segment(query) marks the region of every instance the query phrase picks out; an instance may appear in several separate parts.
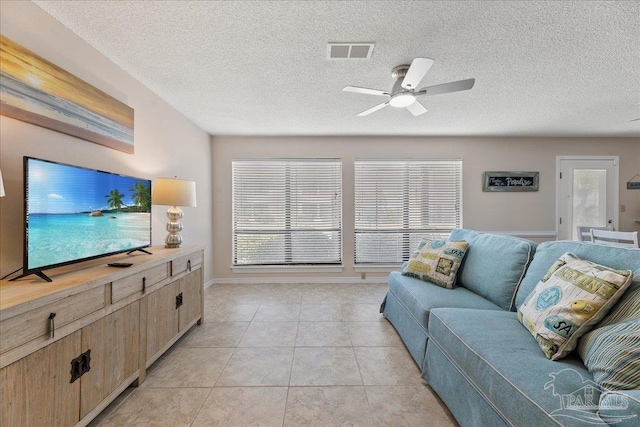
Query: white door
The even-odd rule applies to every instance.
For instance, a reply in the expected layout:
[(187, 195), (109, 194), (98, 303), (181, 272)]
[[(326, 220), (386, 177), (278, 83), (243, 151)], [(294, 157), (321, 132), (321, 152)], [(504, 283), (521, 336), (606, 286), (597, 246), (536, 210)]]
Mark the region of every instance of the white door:
[(577, 157), (559, 156), (557, 160), (558, 178), (557, 192), (558, 196), (557, 207), (558, 216), (557, 220), (558, 240), (577, 240), (576, 226), (613, 226), (617, 231), (618, 227), (618, 191), (619, 173), (618, 166), (619, 162), (617, 156), (590, 157), (590, 156)]

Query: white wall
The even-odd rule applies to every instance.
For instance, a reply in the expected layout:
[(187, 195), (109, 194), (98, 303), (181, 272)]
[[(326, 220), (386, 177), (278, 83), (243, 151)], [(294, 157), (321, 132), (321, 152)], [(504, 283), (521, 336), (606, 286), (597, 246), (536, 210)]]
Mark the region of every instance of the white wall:
[[(0, 272), (2, 276), (22, 266), (23, 238), (23, 207), (22, 156), (30, 156), (151, 179), (160, 176), (173, 176), (196, 181), (198, 208), (185, 208), (183, 244), (205, 244), (205, 281), (212, 278), (211, 167), (211, 148), (209, 135), (193, 124), (157, 96), (31, 2), (2, 2), (0, 4), (0, 26), (2, 34), (133, 108), (135, 116), (135, 154), (127, 154), (86, 141), (5, 117), (0, 117), (0, 163), (7, 197), (0, 198)], [(152, 245), (164, 245), (166, 217), (166, 207), (158, 206), (152, 210)]]
[[(637, 138), (510, 138), (432, 137), (428, 138), (392, 137), (214, 137), (213, 141), (213, 188), (214, 278), (216, 282), (244, 280), (271, 280), (278, 277), (291, 280), (308, 278), (315, 275), (296, 273), (249, 274), (232, 272), (231, 188), (231, 160), (246, 158), (301, 158), (310, 157), (341, 158), (343, 163), (343, 273), (324, 273), (324, 279), (352, 280), (361, 276), (353, 268), (353, 231), (354, 227), (353, 200), (353, 161), (357, 158), (373, 159), (442, 158), (459, 158), (463, 160), (463, 227), (480, 230), (511, 232), (532, 237), (538, 241), (555, 239), (556, 227), (556, 155), (620, 155), (620, 204), (626, 205), (626, 212), (620, 214), (619, 226), (621, 230), (640, 230), (640, 224), (634, 221), (640, 218), (640, 191), (626, 190), (626, 181), (639, 172), (640, 142)], [(481, 191), (483, 171), (540, 171), (540, 188), (539, 192), (491, 193)], [(387, 273), (370, 273), (368, 277), (382, 276)]]

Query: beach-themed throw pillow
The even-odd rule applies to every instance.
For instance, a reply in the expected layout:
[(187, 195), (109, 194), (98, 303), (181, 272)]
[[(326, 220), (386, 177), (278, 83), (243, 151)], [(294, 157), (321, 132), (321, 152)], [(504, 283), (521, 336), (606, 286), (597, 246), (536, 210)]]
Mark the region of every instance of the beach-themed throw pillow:
[(536, 339), (546, 357), (552, 360), (557, 360), (567, 355), (575, 348), (578, 338), (586, 333), (605, 316), (631, 283), (634, 274), (629, 270), (616, 270), (581, 259), (570, 253), (565, 253), (550, 268), (518, 310), (518, 318)]
[(468, 247), (468, 243), (463, 241), (455, 241), (433, 240), (423, 238), (405, 266), (402, 271), (402, 275), (418, 278), (418, 279), (431, 282), (439, 286), (450, 289), (454, 286), (457, 272)]

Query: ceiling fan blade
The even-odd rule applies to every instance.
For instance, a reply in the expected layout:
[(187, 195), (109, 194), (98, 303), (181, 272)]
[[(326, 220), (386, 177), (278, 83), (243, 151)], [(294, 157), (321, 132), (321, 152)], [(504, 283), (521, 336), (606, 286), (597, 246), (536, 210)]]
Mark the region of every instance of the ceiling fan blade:
[(388, 100), (387, 102), (380, 104), (377, 105), (373, 107), (358, 114), (356, 115), (359, 117), (365, 116), (370, 114), (374, 112), (383, 108), (389, 104)]
[(380, 90), (351, 86), (347, 86), (343, 88), (343, 91), (347, 92), (351, 92), (364, 94), (375, 95), (385, 96), (389, 96), (391, 95), (387, 92)]
[(474, 85), (476, 79), (467, 79), (443, 84), (430, 86), (422, 88), (421, 90), (415, 93), (415, 95), (435, 95), (447, 93), (467, 90), (471, 89)]
[(417, 116), (425, 113), (428, 111), (421, 103), (416, 100), (416, 101), (409, 105), (405, 107), (408, 110), (415, 116)]
[(402, 87), (406, 89), (415, 89), (431, 67), (435, 61), (429, 58), (415, 58), (412, 62), (401, 84)]

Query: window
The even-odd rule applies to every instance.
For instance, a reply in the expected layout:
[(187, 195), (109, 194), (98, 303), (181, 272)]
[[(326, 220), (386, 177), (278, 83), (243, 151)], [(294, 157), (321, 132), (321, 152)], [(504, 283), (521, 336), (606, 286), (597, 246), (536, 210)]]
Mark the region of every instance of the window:
[(421, 237), (446, 238), (452, 229), (461, 227), (461, 184), (462, 164), (461, 160), (409, 160), (405, 161), (365, 160), (356, 160), (354, 165), (355, 183), (355, 243), (354, 248), (356, 264), (386, 264), (399, 263), (408, 259), (411, 252), (417, 245)]
[(335, 159), (289, 160), (236, 160), (232, 162), (233, 185), (233, 266), (280, 265), (304, 265), (341, 264), (342, 245), (341, 196), (341, 162)]

